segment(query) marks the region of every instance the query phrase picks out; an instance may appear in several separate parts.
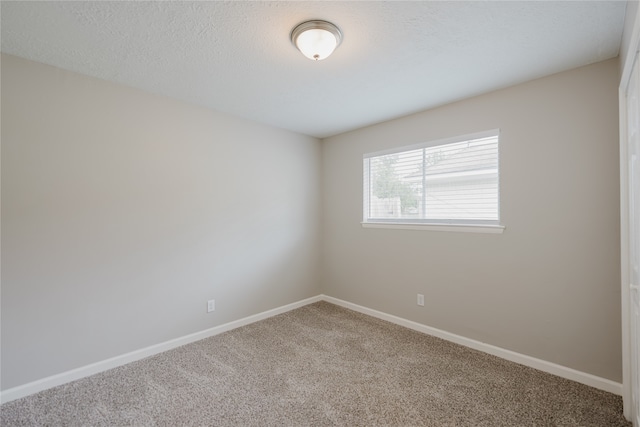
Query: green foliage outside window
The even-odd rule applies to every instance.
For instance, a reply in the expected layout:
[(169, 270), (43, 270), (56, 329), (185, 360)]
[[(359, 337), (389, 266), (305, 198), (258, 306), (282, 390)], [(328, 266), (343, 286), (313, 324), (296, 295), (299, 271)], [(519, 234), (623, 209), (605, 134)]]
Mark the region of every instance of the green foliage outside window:
[(405, 214), (409, 208), (418, 208), (418, 202), (416, 193), (410, 184), (401, 180), (396, 173), (395, 166), (398, 160), (397, 156), (385, 156), (375, 159), (374, 169), (375, 173), (374, 179), (373, 194), (380, 199), (386, 199), (399, 198), (401, 203), (401, 211)]

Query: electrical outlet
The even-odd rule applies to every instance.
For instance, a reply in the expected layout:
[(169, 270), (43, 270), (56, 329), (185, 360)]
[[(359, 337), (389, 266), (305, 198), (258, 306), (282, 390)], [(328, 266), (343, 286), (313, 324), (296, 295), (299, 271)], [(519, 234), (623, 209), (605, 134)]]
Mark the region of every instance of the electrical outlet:
[(215, 300), (209, 300), (207, 303), (207, 312), (211, 312), (215, 311)]
[(417, 305), (420, 306), (424, 306), (424, 295), (422, 294), (417, 294)]

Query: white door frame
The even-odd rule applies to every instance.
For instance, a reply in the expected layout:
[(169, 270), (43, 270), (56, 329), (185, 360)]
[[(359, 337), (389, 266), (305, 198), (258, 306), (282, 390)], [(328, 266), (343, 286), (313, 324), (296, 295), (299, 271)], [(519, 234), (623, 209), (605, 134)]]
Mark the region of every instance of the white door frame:
[(621, 304), (622, 326), (622, 349), (623, 387), (622, 391), (624, 416), (629, 420), (636, 416), (635, 411), (640, 411), (640, 408), (633, 408), (631, 389), (632, 380), (631, 376), (630, 315), (630, 290), (629, 259), (630, 255), (629, 238), (629, 184), (627, 126), (627, 105), (626, 94), (636, 54), (640, 49), (640, 7), (638, 7), (627, 54), (622, 69), (619, 91), (620, 150), (620, 182), (621, 224)]

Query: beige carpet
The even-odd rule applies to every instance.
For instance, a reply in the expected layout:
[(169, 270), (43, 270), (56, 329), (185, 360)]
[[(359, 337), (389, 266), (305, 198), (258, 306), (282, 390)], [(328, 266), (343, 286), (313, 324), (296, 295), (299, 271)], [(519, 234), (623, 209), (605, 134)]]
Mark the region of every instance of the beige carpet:
[(5, 404), (0, 407), (0, 425), (5, 426), (203, 426), (613, 426), (629, 426), (622, 416), (620, 397), (338, 307), (324, 301), (103, 373)]

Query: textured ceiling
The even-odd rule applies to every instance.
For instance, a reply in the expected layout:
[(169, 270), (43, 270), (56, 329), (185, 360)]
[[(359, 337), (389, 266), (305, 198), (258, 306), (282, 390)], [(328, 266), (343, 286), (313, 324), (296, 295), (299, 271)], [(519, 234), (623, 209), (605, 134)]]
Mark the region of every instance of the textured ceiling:
[[(336, 2), (90, 2), (0, 2), (1, 48), (3, 52), (138, 88), (290, 130), (321, 138), (619, 55), (626, 1), (572, 1), (496, 2), (492, 1)], [(291, 45), (288, 34), (296, 24), (309, 19), (327, 19), (340, 27), (344, 35), (343, 43), (328, 59), (314, 63), (306, 58)]]

